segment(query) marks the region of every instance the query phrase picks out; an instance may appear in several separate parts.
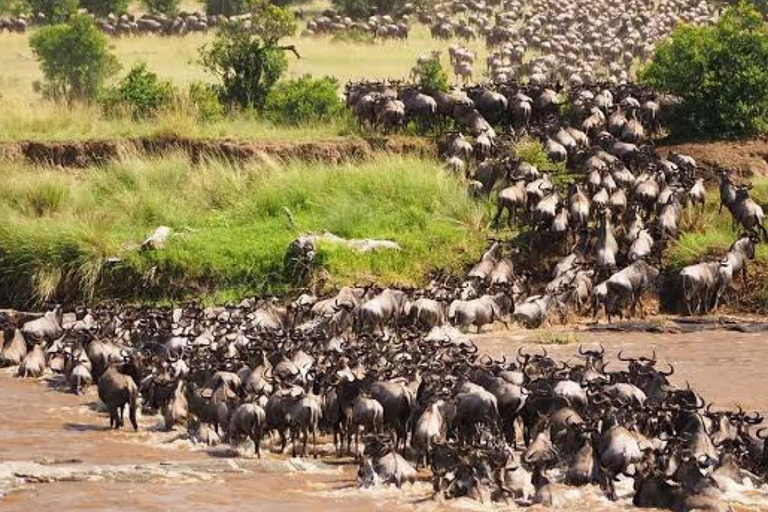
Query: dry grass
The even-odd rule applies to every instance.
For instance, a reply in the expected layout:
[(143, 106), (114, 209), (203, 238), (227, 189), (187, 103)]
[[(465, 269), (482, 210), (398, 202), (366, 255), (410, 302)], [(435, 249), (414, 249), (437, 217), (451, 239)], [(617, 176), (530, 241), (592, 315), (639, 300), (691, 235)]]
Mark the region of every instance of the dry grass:
[[(216, 123), (202, 123), (182, 112), (172, 112), (148, 123), (105, 119), (97, 109), (79, 106), (72, 108), (43, 101), (34, 90), (34, 84), (43, 78), (28, 43), (29, 35), (1, 33), (0, 38), (0, 131), (0, 140), (63, 140), (136, 136), (165, 133), (194, 137), (235, 137), (276, 140), (313, 140), (345, 135), (349, 129), (348, 123), (341, 122), (336, 125), (295, 129), (278, 128), (249, 116), (239, 116)], [(351, 42), (335, 41), (331, 36), (295, 37), (289, 42), (296, 45), (301, 55), (300, 60), (290, 56), (289, 78), (309, 73), (316, 76), (329, 75), (336, 77), (342, 85), (351, 80), (370, 79), (407, 78), (416, 59), (436, 49), (444, 50), (446, 65), (448, 43), (432, 39), (426, 26), (414, 26), (408, 42), (389, 42), (370, 45)], [(213, 37), (212, 31), (209, 35), (193, 34), (180, 38), (149, 36), (111, 39), (113, 50), (125, 70), (139, 62), (146, 62), (150, 69), (182, 88), (195, 81), (209, 81), (213, 80), (198, 63), (200, 48)], [(301, 6), (309, 16), (329, 6), (327, 2), (322, 0)], [(480, 40), (468, 45), (478, 53), (478, 62), (483, 62), (486, 51)]]
[[(342, 85), (350, 80), (369, 79), (407, 78), (411, 68), (418, 57), (437, 49), (445, 51), (450, 44), (432, 39), (426, 26), (417, 25), (413, 27), (408, 41), (379, 43), (372, 45), (335, 41), (330, 36), (296, 37), (287, 42), (296, 45), (302, 59), (291, 58), (289, 76), (300, 76), (307, 73), (319, 76), (328, 75), (337, 77)], [(138, 62), (146, 62), (150, 69), (182, 86), (193, 81), (211, 79), (197, 63), (199, 48), (213, 37), (211, 31), (209, 35), (193, 34), (180, 38), (171, 38), (151, 36), (118, 38), (112, 39), (113, 50), (125, 69)], [(4, 98), (22, 101), (27, 104), (36, 102), (37, 96), (31, 92), (33, 83), (43, 77), (29, 47), (28, 35), (0, 34), (0, 69), (4, 70), (0, 78), (0, 93)], [(467, 45), (478, 53), (478, 62), (482, 63), (487, 52), (480, 40), (472, 42)]]

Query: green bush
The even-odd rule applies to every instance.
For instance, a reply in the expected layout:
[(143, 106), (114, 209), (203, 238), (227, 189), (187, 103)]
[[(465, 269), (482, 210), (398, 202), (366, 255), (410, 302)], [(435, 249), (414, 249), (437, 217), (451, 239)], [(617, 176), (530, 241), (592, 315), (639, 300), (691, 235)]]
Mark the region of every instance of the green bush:
[(434, 53), (429, 60), (419, 60), (412, 70), (412, 74), (421, 86), (431, 93), (439, 91), (446, 92), (449, 88), (449, 77), (442, 64), (439, 53)]
[(366, 18), (372, 14), (396, 14), (410, 10), (421, 9), (428, 12), (432, 9), (432, 5), (438, 3), (437, 0), (331, 0), (335, 9), (345, 15), (358, 19)]
[(298, 124), (328, 121), (337, 116), (343, 111), (343, 105), (338, 95), (339, 83), (335, 78), (329, 77), (314, 79), (309, 74), (300, 78), (280, 83), (269, 94), (264, 110), (266, 116), (272, 121), (283, 124)]
[(683, 102), (676, 108), (674, 123), (670, 126), (673, 132), (692, 132), (697, 135), (715, 138), (752, 135), (764, 132), (768, 127), (768, 31), (761, 15), (745, 2), (726, 10), (715, 27), (680, 26), (673, 33), (670, 39), (659, 45), (651, 63), (640, 72), (641, 80), (651, 86), (680, 97)]
[(80, 0), (80, 8), (85, 8), (88, 12), (100, 17), (104, 17), (111, 13), (114, 14), (122, 14), (126, 12), (130, 3), (130, 0)]
[(7, 14), (15, 16), (25, 13), (29, 12), (29, 6), (26, 0), (0, 0), (0, 15), (3, 15)]
[(145, 7), (150, 13), (158, 14), (173, 15), (179, 12), (180, 0), (142, 0)]
[(83, 15), (77, 15), (71, 19), (70, 23), (41, 28), (30, 37), (30, 45), (35, 56), (40, 62), (45, 80), (42, 89), (45, 95), (56, 98), (77, 99), (92, 99), (98, 95), (105, 80), (119, 70), (119, 63), (109, 49), (107, 37), (99, 31), (90, 17)]
[(190, 84), (188, 91), (188, 97), (190, 102), (196, 113), (198, 118), (204, 121), (211, 121), (220, 119), (224, 116), (224, 111), (223, 107), (219, 101), (217, 92), (211, 85), (197, 82)]
[(240, 24), (228, 24), (220, 27), (213, 42), (203, 47), (201, 51), (201, 61), (203, 66), (220, 80), (217, 89), (222, 103), (261, 110), (269, 93), (287, 69), (286, 51), (291, 50), (295, 52), (295, 48), (279, 46), (279, 40), (295, 33), (296, 25), (292, 14), (285, 9), (260, 1), (252, 6), (254, 25), (248, 30)]
[(103, 106), (108, 114), (113, 114), (122, 111), (130, 111), (133, 117), (137, 119), (150, 117), (154, 115), (160, 110), (169, 106), (173, 100), (175, 95), (173, 85), (168, 81), (161, 80), (155, 73), (148, 70), (145, 63), (139, 63), (133, 67), (118, 85), (106, 91), (102, 100)]
[[(768, 16), (768, 0), (748, 0), (749, 4), (750, 4), (761, 13), (764, 17)], [(727, 0), (727, 4), (737, 5), (740, 0)]]
[(242, 14), (249, 11), (253, 0), (204, 0), (206, 8), (206, 13), (209, 15), (224, 15), (229, 16)]
[(65, 22), (75, 15), (79, 6), (79, 0), (26, 0), (29, 7), (29, 12), (35, 15), (42, 14), (45, 18), (45, 23), (50, 24), (55, 24)]

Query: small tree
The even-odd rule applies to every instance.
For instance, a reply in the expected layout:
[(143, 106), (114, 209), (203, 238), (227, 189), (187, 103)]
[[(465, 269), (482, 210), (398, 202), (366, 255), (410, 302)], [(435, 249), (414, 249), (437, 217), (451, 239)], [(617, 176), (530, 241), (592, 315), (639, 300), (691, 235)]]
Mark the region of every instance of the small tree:
[(745, 2), (726, 10), (714, 27), (697, 27), (682, 25), (675, 30), (670, 38), (659, 45), (651, 63), (640, 72), (640, 77), (646, 84), (680, 97), (683, 101), (676, 109), (673, 131), (693, 130), (696, 134), (712, 137), (753, 135), (768, 129), (768, 31), (761, 15)]
[(110, 14), (122, 14), (126, 12), (131, 0), (80, 0), (80, 7), (85, 9), (90, 13), (100, 17), (104, 17)]
[(275, 122), (285, 124), (297, 124), (329, 121), (340, 114), (343, 110), (343, 105), (338, 95), (339, 83), (335, 78), (329, 77), (314, 79), (309, 74), (297, 79), (279, 83), (270, 93), (267, 99), (264, 110), (267, 117)]
[(107, 37), (99, 31), (90, 17), (83, 15), (73, 17), (70, 24), (63, 24), (42, 28), (31, 36), (30, 43), (33, 53), (40, 62), (45, 79), (44, 92), (53, 97), (71, 99), (90, 99), (96, 97), (106, 79), (118, 71), (120, 67), (115, 57), (109, 50)]
[(296, 28), (292, 14), (285, 9), (259, 1), (253, 8), (253, 25), (249, 30), (238, 23), (220, 26), (214, 41), (202, 49), (202, 64), (222, 82), (217, 86), (222, 103), (261, 110), (270, 91), (287, 69), (286, 51), (297, 52), (293, 46), (279, 46), (279, 40), (293, 34)]
[(428, 60), (420, 59), (412, 69), (412, 73), (421, 86), (432, 93), (440, 91), (445, 93), (449, 88), (449, 77), (442, 64), (439, 53), (435, 52)]
[(168, 106), (173, 101), (175, 93), (173, 86), (169, 81), (162, 80), (154, 73), (148, 70), (145, 63), (139, 63), (133, 67), (117, 86), (113, 87), (104, 94), (103, 102), (106, 112), (111, 113), (122, 110), (130, 110), (134, 118), (145, 118), (156, 114), (159, 110)]
[(79, 0), (27, 0), (30, 12), (34, 15), (43, 14), (45, 23), (50, 24), (56, 24), (65, 22), (75, 15), (79, 6)]
[(175, 15), (179, 10), (180, 0), (143, 0), (143, 4), (150, 13), (156, 14)]

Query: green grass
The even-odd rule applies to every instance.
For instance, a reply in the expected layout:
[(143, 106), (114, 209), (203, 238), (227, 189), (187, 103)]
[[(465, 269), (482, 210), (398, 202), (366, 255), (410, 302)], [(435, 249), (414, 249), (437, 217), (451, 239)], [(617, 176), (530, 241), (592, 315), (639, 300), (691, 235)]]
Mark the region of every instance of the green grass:
[(579, 343), (581, 342), (580, 338), (574, 333), (570, 332), (557, 332), (546, 330), (539, 333), (536, 339), (536, 344), (547, 345), (567, 345)]
[[(135, 156), (100, 167), (69, 172), (5, 162), (0, 167), (0, 275), (0, 304), (31, 306), (46, 300), (73, 301), (114, 297), (135, 300), (163, 300), (193, 297), (220, 300), (255, 292), (282, 291), (288, 286), (282, 263), (287, 244), (300, 233), (326, 230), (343, 237), (392, 239), (404, 250), (359, 254), (337, 246), (319, 245), (319, 259), (330, 276), (328, 284), (367, 282), (414, 285), (423, 283), (429, 270), (440, 267), (457, 272), (479, 256), (485, 242), (483, 231), (490, 205), (469, 199), (463, 182), (445, 173), (437, 163), (410, 158), (382, 157), (369, 162), (338, 166), (294, 163), (281, 167), (253, 163), (236, 167), (214, 160), (193, 168), (184, 157), (171, 155), (153, 160)], [(159, 225), (169, 225), (174, 231), (166, 247), (156, 251), (140, 251), (137, 246)], [(284, 209), (289, 208), (297, 225), (290, 224)], [(107, 258), (120, 258), (115, 264)]]
[[(741, 228), (733, 229), (731, 215), (724, 207), (722, 213), (718, 213), (719, 194), (715, 184), (710, 184), (706, 206), (703, 212), (689, 208), (684, 212), (681, 224), (681, 235), (675, 244), (671, 246), (667, 254), (669, 266), (674, 269), (679, 269), (687, 265), (704, 261), (718, 259), (725, 255), (728, 248), (741, 232)], [(753, 182), (754, 186), (751, 192), (751, 196), (758, 204), (765, 205), (768, 201), (768, 178), (760, 178)], [(758, 244), (756, 258), (758, 263), (768, 264), (768, 246), (764, 244)]]

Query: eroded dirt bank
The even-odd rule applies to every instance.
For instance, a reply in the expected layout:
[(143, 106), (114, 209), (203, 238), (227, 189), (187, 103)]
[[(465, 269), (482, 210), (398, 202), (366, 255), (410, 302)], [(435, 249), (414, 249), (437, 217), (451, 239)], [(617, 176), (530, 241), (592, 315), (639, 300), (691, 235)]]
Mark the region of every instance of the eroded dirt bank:
[[(369, 158), (379, 152), (425, 156), (437, 156), (437, 147), (433, 140), (424, 137), (406, 136), (371, 137), (350, 137), (311, 142), (279, 142), (230, 139), (204, 139), (169, 136), (150, 136), (139, 138), (71, 141), (65, 142), (45, 141), (0, 142), (0, 157), (13, 160), (25, 160), (31, 163), (70, 167), (84, 167), (138, 152), (150, 155), (158, 155), (174, 151), (184, 151), (194, 162), (206, 157), (224, 158), (233, 161), (243, 161), (268, 158), (284, 160), (291, 159), (336, 163)], [(676, 143), (659, 142), (658, 150), (664, 157), (672, 153), (681, 153), (694, 157), (701, 168), (714, 179), (714, 170), (722, 168), (747, 176), (768, 176), (768, 137), (749, 140)]]
[[(0, 409), (5, 420), (0, 433), (0, 491), (6, 493), (0, 504), (3, 511), (53, 510), (66, 511), (178, 510), (265, 511), (327, 510), (348, 512), (382, 510), (508, 510), (511, 505), (484, 505), (464, 499), (447, 503), (433, 502), (427, 480), (401, 490), (390, 488), (363, 491), (356, 488), (354, 467), (336, 459), (300, 460), (267, 453), (261, 461), (251, 458), (231, 458), (225, 449), (203, 449), (157, 429), (158, 417), (141, 417), (139, 432), (107, 430), (107, 418), (96, 410), (95, 389), (80, 398), (51, 389), (46, 382), (23, 381), (12, 378), (7, 370), (0, 373)], [(660, 360), (673, 363), (677, 371), (672, 379), (678, 386), (690, 382), (706, 399), (722, 406), (737, 405), (768, 413), (768, 373), (763, 369), (768, 356), (768, 333), (742, 333), (726, 331), (706, 331), (693, 333), (673, 334), (576, 332), (576, 342), (604, 344), (613, 361), (620, 348), (630, 355), (649, 354), (654, 350)], [(608, 503), (595, 486), (582, 489), (562, 488), (559, 509), (571, 512), (590, 510), (611, 512), (628, 509), (632, 482), (624, 481), (620, 487), (620, 503)], [(513, 356), (521, 345), (532, 351), (543, 333), (534, 331), (500, 330), (473, 337), (483, 352)], [(768, 510), (768, 489), (739, 489), (729, 493), (735, 510)], [(565, 358), (575, 354), (579, 344), (545, 346), (549, 352)]]
[(672, 153), (678, 153), (688, 155), (694, 158), (699, 166), (707, 170), (713, 171), (720, 168), (728, 170), (746, 176), (763, 176), (768, 175), (768, 139), (763, 138), (748, 140), (705, 142), (696, 142), (673, 144), (662, 144), (658, 149), (663, 156), (667, 156)]
[(25, 160), (31, 163), (67, 167), (85, 167), (118, 158), (122, 155), (139, 153), (149, 155), (160, 155), (175, 151), (186, 153), (193, 162), (206, 158), (221, 158), (231, 161), (245, 161), (259, 159), (318, 161), (326, 163), (339, 163), (367, 159), (379, 152), (428, 156), (435, 154), (435, 148), (430, 140), (414, 137), (364, 138), (352, 137), (334, 140), (313, 142), (268, 142), (233, 140), (226, 139), (222, 140), (169, 137), (124, 138), (120, 140), (93, 140), (69, 142), (14, 142), (0, 143), (0, 156), (12, 160)]

